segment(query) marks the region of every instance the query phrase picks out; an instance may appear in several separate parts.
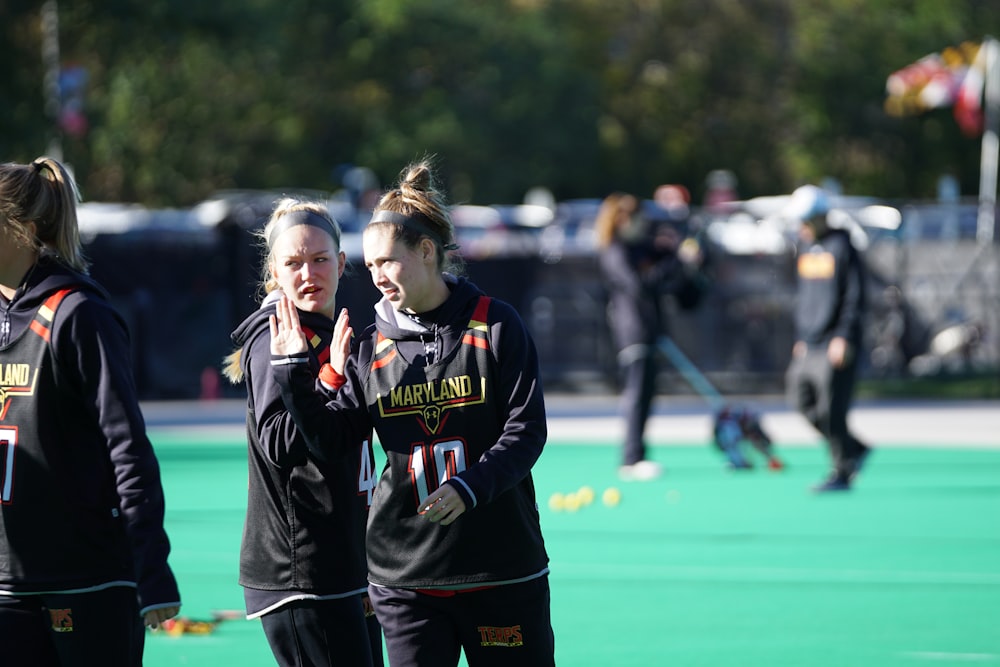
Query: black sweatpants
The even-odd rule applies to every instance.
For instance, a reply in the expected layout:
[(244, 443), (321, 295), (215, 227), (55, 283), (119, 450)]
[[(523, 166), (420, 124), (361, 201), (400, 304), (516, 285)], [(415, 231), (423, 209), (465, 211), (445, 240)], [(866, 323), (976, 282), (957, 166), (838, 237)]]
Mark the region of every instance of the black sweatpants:
[(382, 667), (381, 634), (377, 619), (373, 616), (365, 618), (361, 595), (352, 597), (327, 600), (304, 600), (293, 602), (261, 617), (264, 631), (277, 663), (282, 667), (327, 667), (331, 665), (342, 665), (346, 667)]
[(84, 593), (60, 593), (20, 596), (0, 596), (0, 663), (6, 667), (141, 667), (145, 635), (134, 587), (115, 587)]
[(786, 386), (789, 403), (810, 422), (827, 441), (833, 469), (838, 474), (848, 476), (855, 472), (859, 458), (867, 448), (849, 431), (848, 414), (854, 391), (856, 372), (856, 355), (843, 367), (834, 369), (827, 358), (826, 347), (810, 347), (805, 355), (793, 358), (786, 375)]
[(656, 380), (658, 365), (655, 348), (651, 345), (632, 345), (619, 355), (619, 361), (622, 384), (622, 393), (620, 399), (620, 410), (625, 420), (625, 435), (622, 450), (622, 465), (631, 465), (646, 458), (645, 430), (649, 419), (656, 390)]
[(554, 665), (554, 637), (551, 625), (549, 584), (546, 576), (526, 582), (493, 587), (487, 589), (438, 595), (404, 589), (369, 586), (369, 593), (384, 632), (390, 665), (394, 667), (453, 667), (459, 663), (460, 652), (464, 650), (469, 667), (550, 667)]

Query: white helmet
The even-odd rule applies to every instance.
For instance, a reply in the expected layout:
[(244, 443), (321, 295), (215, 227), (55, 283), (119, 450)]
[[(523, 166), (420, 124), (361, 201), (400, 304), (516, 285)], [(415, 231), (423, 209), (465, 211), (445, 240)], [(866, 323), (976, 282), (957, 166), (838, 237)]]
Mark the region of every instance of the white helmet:
[(805, 185), (796, 189), (791, 195), (788, 203), (783, 211), (783, 216), (789, 219), (808, 220), (814, 217), (827, 214), (830, 209), (829, 196), (826, 191), (814, 185)]

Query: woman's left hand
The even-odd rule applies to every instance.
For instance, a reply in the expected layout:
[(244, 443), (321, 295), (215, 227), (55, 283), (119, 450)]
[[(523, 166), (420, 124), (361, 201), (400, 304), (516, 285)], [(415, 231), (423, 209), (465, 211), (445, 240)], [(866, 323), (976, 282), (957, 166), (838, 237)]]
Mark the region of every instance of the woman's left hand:
[(351, 350), (351, 343), (353, 336), (353, 330), (350, 326), (348, 312), (345, 307), (340, 313), (335, 323), (333, 335), (330, 348), (330, 364), (339, 375), (344, 375), (344, 370), (346, 365), (346, 361), (350, 354)]

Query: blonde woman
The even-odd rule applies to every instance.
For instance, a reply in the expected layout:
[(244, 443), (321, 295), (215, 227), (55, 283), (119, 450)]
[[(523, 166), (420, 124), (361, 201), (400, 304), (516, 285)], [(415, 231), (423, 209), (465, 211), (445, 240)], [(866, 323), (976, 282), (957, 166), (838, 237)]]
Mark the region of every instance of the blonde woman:
[(657, 339), (667, 333), (663, 297), (668, 294), (686, 295), (692, 292), (693, 274), (701, 260), (699, 254), (680, 254), (680, 234), (670, 223), (655, 223), (643, 215), (639, 200), (632, 194), (618, 192), (607, 196), (603, 201), (595, 221), (595, 230), (601, 271), (608, 297), (608, 321), (615, 346), (622, 387), (620, 406), (625, 425), (618, 473), (623, 480), (649, 481), (662, 475), (662, 464), (649, 458), (645, 432), (655, 396), (658, 365)]
[[(346, 259), (340, 248), (340, 228), (322, 204), (286, 199), (279, 202), (262, 232), (264, 298), (260, 308), (238, 327), (231, 337), (239, 349), (227, 359), (226, 374), (230, 380), (244, 382), (248, 392), (247, 425), (249, 471), (248, 505), (240, 561), (240, 575), (248, 618), (259, 618), (277, 663), (283, 666), (316, 665), (382, 665), (381, 631), (368, 603), (364, 535), (375, 475), (370, 434), (362, 434), (338, 450), (311, 448), (284, 406), (271, 370), (269, 320), (280, 297), (299, 313), (310, 343), (303, 361), (316, 372), (330, 358), (331, 342), (335, 351), (350, 343), (344, 320), (335, 323), (336, 295)], [(343, 369), (342, 355), (333, 364)]]

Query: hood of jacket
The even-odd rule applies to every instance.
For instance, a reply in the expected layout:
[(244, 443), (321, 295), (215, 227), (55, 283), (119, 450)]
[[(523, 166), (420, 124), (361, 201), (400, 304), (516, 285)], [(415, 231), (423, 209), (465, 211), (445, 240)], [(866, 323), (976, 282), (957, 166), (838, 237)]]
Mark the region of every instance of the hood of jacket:
[(95, 292), (105, 299), (110, 298), (105, 289), (88, 276), (67, 267), (49, 255), (42, 255), (28, 271), (17, 290), (9, 302), (0, 297), (0, 345), (4, 345), (15, 339), (30, 325), (38, 309), (47, 298), (59, 290), (69, 288), (86, 289)]
[(464, 332), (470, 315), (478, 298), (484, 294), (477, 286), (464, 277), (458, 277), (445, 273), (444, 278), (451, 293), (441, 306), (427, 313), (412, 314), (396, 310), (388, 299), (382, 298), (375, 306), (375, 326), (382, 335), (397, 342), (425, 339), (428, 333), (436, 332), (445, 333), (456, 329)]
[[(231, 334), (231, 341), (238, 347), (242, 347), (248, 344), (256, 336), (268, 331), (270, 316), (276, 314), (276, 304), (282, 295), (281, 290), (276, 290), (265, 296), (257, 310), (250, 314)], [(334, 321), (325, 315), (298, 310), (299, 319), (302, 326), (307, 327), (318, 333), (326, 331), (332, 332), (334, 325)]]
[(401, 354), (413, 364), (423, 366), (435, 363), (449, 354), (460, 342), (479, 297), (484, 294), (478, 287), (465, 278), (444, 274), (445, 281), (450, 291), (450, 295), (441, 306), (427, 313), (414, 314), (398, 311), (384, 297), (375, 306), (375, 328), (385, 337), (394, 341)]

